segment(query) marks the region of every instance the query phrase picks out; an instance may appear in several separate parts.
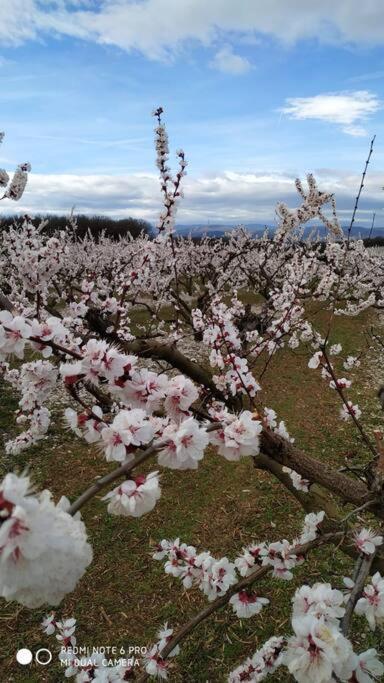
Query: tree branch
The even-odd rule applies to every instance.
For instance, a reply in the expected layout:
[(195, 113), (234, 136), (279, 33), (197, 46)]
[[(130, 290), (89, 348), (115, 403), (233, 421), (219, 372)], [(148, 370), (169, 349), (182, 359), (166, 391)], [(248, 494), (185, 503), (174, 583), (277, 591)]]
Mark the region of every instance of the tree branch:
[[(259, 567), (248, 576), (242, 579), (234, 585), (230, 587), (224, 596), (218, 598), (200, 612), (194, 616), (182, 626), (161, 651), (160, 656), (164, 660), (180, 642), (186, 638), (198, 625), (216, 611), (227, 605), (231, 597), (236, 593), (244, 589), (263, 577), (272, 570), (272, 566), (268, 565), (263, 567)], [(337, 532), (320, 536), (312, 541), (295, 548), (293, 553), (301, 556), (306, 554), (311, 550), (322, 545), (335, 542), (337, 538), (341, 538), (343, 532)], [(138, 683), (144, 683), (150, 677), (145, 673), (138, 678)]]

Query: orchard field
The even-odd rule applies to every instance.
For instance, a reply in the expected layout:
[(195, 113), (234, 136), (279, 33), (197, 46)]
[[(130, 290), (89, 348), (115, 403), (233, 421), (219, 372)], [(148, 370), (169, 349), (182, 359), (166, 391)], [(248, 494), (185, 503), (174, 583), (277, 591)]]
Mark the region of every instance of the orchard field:
[[(383, 378), (384, 259), (339, 227), (333, 195), (322, 192), (311, 175), (306, 188), (297, 180), (299, 208), (278, 205), (279, 224), (275, 232), (256, 239), (240, 228), (221, 240), (178, 238), (173, 228), (186, 165), (184, 151), (177, 151), (178, 169), (174, 176), (168, 166), (168, 138), (158, 109), (155, 141), (163, 202), (157, 236), (115, 240), (78, 235), (73, 217), (65, 230), (52, 235), (28, 219), (2, 233), (0, 249), (0, 326), (2, 466), (0, 490), (0, 567), (2, 680), (24, 683), (43, 681), (144, 681), (154, 677), (188, 683), (281, 681), (367, 683), (382, 679), (382, 624), (384, 617), (383, 493), (384, 477), (383, 413), (378, 394)], [(115, 648), (124, 654), (130, 646), (148, 649), (133, 661), (106, 661), (104, 656), (80, 657), (74, 648)], [(49, 668), (35, 662), (15, 666), (16, 651), (28, 647), (32, 652), (47, 647), (54, 655)], [(327, 238), (303, 237), (303, 228), (315, 219), (325, 225)], [(25, 186), (27, 169), (21, 167), (14, 191), (16, 198)]]

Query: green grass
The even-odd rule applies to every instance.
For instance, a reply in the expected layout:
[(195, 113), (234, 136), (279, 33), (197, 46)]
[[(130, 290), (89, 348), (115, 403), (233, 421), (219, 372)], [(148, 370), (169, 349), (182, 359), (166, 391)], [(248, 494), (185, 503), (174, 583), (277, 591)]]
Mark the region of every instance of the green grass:
[[(210, 451), (196, 471), (176, 472), (164, 469), (161, 473), (162, 497), (154, 511), (140, 520), (117, 518), (107, 515), (105, 504), (98, 497), (84, 508), (83, 515), (94, 551), (94, 561), (73, 594), (68, 595), (56, 611), (60, 617), (76, 616), (78, 645), (99, 646), (149, 645), (164, 620), (176, 628), (208, 603), (197, 590), (185, 592), (177, 581), (164, 574), (161, 564), (151, 559), (150, 544), (164, 538), (179, 537), (203, 550), (208, 549), (215, 555), (234, 558), (244, 545), (254, 540), (277, 540), (282, 537), (293, 538), (300, 528), (304, 512), (270, 475), (255, 470), (250, 459), (245, 458), (239, 463), (229, 463)], [(331, 547), (314, 552), (310, 560), (296, 571), (294, 581), (289, 583), (276, 580), (263, 582), (258, 590), (272, 601), (261, 616), (240, 622), (227, 607), (204, 623), (182, 644), (181, 653), (173, 662), (171, 679), (180, 683), (214, 683), (226, 680), (226, 674), (271, 636), (289, 632), (290, 603), (295, 587), (304, 582), (329, 581), (340, 587), (340, 577), (350, 571), (351, 562)], [(358, 462), (366, 457), (365, 450), (352, 426), (338, 419), (339, 404), (336, 396), (319, 377), (318, 371), (308, 370), (305, 355), (287, 350), (280, 353), (263, 378), (262, 403), (276, 410), (301, 449), (335, 466), (343, 464), (343, 454), (353, 452)], [(62, 427), (58, 418), (48, 439), (15, 458), (2, 454), (2, 472), (28, 465), (38, 488), (50, 488), (56, 500), (63, 493), (73, 499), (96, 477), (111, 469), (92, 446), (85, 445)], [(2, 680), (20, 683), (64, 681), (63, 671), (53, 663), (46, 669), (35, 664), (23, 668), (15, 663), (15, 653), (19, 647), (46, 647), (58, 650), (55, 639), (42, 634), (39, 624), (50, 609), (31, 610), (0, 601), (2, 633), (0, 644)], [(336, 318), (332, 341), (343, 343), (343, 353), (348, 354), (364, 343), (363, 330), (369, 314), (359, 318)], [(376, 385), (357, 382), (350, 395), (370, 417), (370, 429), (380, 420), (375, 398)], [(1, 386), (0, 428), (5, 435), (15, 430), (12, 414), (18, 403), (7, 386)], [(361, 648), (380, 645), (378, 637), (371, 635), (365, 623), (359, 620), (356, 632)], [(291, 680), (285, 669), (268, 678), (273, 683)], [(155, 470), (157, 463), (148, 463), (143, 471)], [(368, 378), (364, 365), (358, 372), (361, 377)]]

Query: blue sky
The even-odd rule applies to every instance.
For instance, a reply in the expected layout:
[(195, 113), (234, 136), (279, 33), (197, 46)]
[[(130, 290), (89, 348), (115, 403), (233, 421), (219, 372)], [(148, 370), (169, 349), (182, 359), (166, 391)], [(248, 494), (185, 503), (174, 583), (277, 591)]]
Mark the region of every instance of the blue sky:
[(32, 171), (29, 187), (20, 204), (3, 203), (3, 212), (69, 212), (74, 204), (78, 212), (132, 215), (155, 221), (160, 205), (154, 160), (152, 108), (163, 105), (172, 149), (184, 148), (189, 163), (183, 203), (178, 216), (180, 223), (207, 222), (272, 222), (276, 201), (296, 202), (293, 179), (314, 171), (322, 188), (334, 190), (342, 221), (348, 219), (373, 133), (377, 138), (358, 222), (369, 225), (372, 211), (377, 211), (376, 223), (384, 225), (384, 120), (384, 6), (381, 0), (372, 0), (365, 9), (355, 0), (324, 1), (321, 7), (301, 0), (269, 0), (268, 6), (260, 0), (213, 0), (208, 4), (200, 0), (77, 0), (71, 1), (3, 0), (0, 22), (0, 128), (7, 132), (0, 154), (0, 164), (10, 172), (17, 163), (30, 160)]

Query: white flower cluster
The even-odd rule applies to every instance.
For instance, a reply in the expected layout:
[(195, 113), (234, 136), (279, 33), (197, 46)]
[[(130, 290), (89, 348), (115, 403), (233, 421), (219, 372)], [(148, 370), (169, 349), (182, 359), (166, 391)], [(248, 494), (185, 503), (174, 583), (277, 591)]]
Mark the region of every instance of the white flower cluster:
[(56, 385), (58, 374), (57, 369), (49, 361), (41, 360), (22, 364), (20, 371), (10, 370), (5, 374), (5, 378), (22, 394), (19, 402), (20, 410), (17, 419), (18, 425), (30, 421), (29, 429), (18, 435), (13, 441), (8, 441), (6, 445), (6, 452), (16, 454), (43, 438), (47, 431), (50, 423), (50, 411), (42, 405), (48, 398)]
[(264, 680), (270, 674), (274, 672), (281, 663), (282, 655), (281, 655), (284, 644), (284, 638), (272, 637), (257, 651), (241, 665), (231, 672), (228, 678), (228, 683), (258, 683)]
[(235, 565), (225, 557), (217, 561), (208, 551), (198, 554), (195, 547), (180, 543), (180, 538), (173, 541), (162, 540), (153, 555), (153, 559), (162, 560), (167, 557), (165, 564), (165, 572), (182, 580), (184, 588), (190, 588), (195, 585), (212, 601), (226, 593), (230, 586), (237, 582)]
[(237, 461), (243, 456), (253, 456), (259, 454), (259, 436), (262, 431), (262, 424), (259, 419), (249, 411), (245, 410), (238, 417), (228, 414), (222, 414), (222, 422), (227, 422), (226, 426), (222, 429), (212, 432), (210, 436), (210, 442), (214, 445), (218, 447), (218, 453), (228, 460), (233, 461)]
[[(345, 613), (344, 603), (347, 599), (341, 591), (332, 588), (330, 584), (315, 583), (312, 587), (306, 585), (297, 589), (293, 598), (292, 625), (294, 635), (287, 638), (275, 638), (267, 642), (265, 646), (230, 674), (228, 683), (239, 683), (243, 681), (254, 683), (264, 680), (268, 674), (278, 666), (285, 666), (297, 683), (330, 683), (335, 680), (347, 683), (375, 683), (384, 673), (384, 666), (377, 656), (376, 650), (370, 649), (358, 655), (354, 653), (351, 643), (340, 631), (340, 621)], [(371, 604), (369, 613), (366, 607), (367, 597), (360, 598), (361, 608), (356, 612), (364, 614), (376, 624), (376, 616), (372, 613), (373, 591), (367, 590), (371, 597)], [(263, 656), (264, 648), (270, 649), (270, 671), (265, 664)], [(375, 586), (379, 585), (380, 579), (375, 575)]]
[(52, 501), (50, 491), (44, 491), (37, 496), (30, 493), (31, 484), (28, 477), (7, 474), (0, 486), (0, 594), (8, 600), (14, 600), (29, 607), (37, 607), (45, 603), (57, 605), (67, 593), (72, 591), (92, 560), (92, 551), (87, 539), (85, 527), (79, 516), (75, 518), (65, 512), (69, 505), (67, 499), (62, 498), (56, 506)]
[[(16, 201), (20, 199), (25, 189), (28, 178), (28, 174), (31, 170), (31, 167), (29, 163), (25, 163), (18, 166), (11, 182), (5, 193), (3, 198), (7, 197)], [(0, 187), (6, 187), (9, 182), (9, 176), (5, 169), (0, 169)], [(0, 134), (0, 144), (1, 144), (6, 133), (2, 132)]]
[[(161, 656), (162, 651), (172, 638), (173, 634), (173, 629), (169, 628), (166, 622), (163, 627), (159, 631), (157, 635), (159, 640), (149, 649), (144, 658), (144, 663), (145, 671), (150, 675), (158, 678), (167, 679), (168, 675), (168, 661)], [(168, 659), (178, 655), (180, 651), (180, 647), (177, 645), (168, 655)]]
[(273, 576), (287, 580), (293, 579), (293, 575), (290, 570), (303, 562), (302, 558), (295, 553), (295, 548), (301, 545), (314, 540), (318, 536), (319, 526), (324, 518), (324, 511), (317, 513), (309, 513), (305, 518), (302, 532), (300, 536), (291, 543), (285, 540), (268, 544), (264, 543), (254, 543), (244, 548), (242, 553), (235, 561), (235, 565), (241, 576), (247, 577), (254, 571), (257, 566), (273, 566)]
[(378, 571), (371, 577), (371, 582), (366, 585), (363, 591), (362, 597), (358, 600), (355, 609), (357, 614), (365, 616), (372, 631), (375, 630), (376, 626), (382, 626), (384, 623), (384, 579)]

